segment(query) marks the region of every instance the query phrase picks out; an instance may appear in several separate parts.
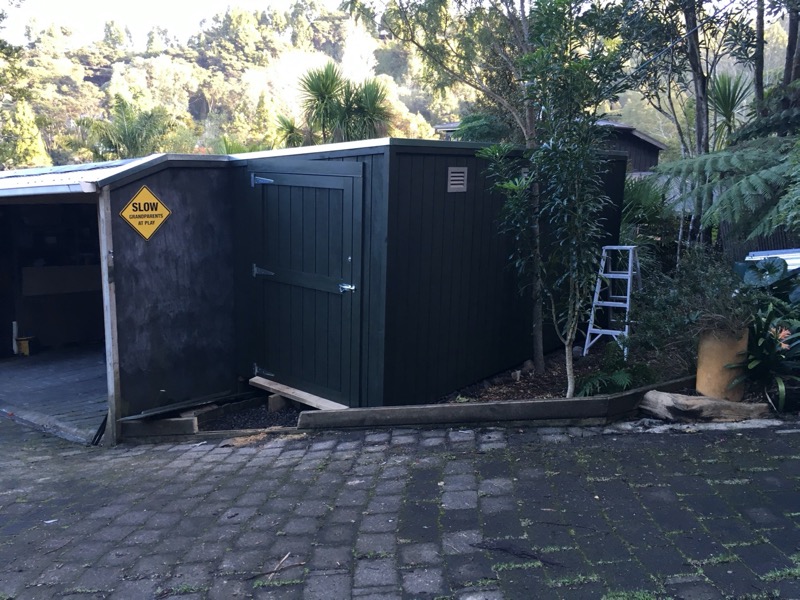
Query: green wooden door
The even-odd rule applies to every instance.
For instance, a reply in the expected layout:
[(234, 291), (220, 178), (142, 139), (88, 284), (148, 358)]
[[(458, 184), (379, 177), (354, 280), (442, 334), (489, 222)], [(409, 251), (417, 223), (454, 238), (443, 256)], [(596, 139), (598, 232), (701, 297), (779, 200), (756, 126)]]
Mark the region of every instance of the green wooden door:
[(354, 408), (359, 405), (361, 306), (362, 162), (297, 161), (291, 162), (268, 160), (254, 164), (249, 170), (253, 192), (252, 201), (257, 203), (256, 243), (252, 245), (256, 311), (256, 363), (261, 376)]

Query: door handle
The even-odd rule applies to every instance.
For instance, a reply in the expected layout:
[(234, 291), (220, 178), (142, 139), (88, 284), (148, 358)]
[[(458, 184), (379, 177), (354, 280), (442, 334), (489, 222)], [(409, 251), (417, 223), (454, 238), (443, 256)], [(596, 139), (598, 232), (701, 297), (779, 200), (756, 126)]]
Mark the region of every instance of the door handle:
[(348, 292), (353, 292), (356, 290), (356, 286), (352, 284), (342, 283), (338, 285), (340, 293)]

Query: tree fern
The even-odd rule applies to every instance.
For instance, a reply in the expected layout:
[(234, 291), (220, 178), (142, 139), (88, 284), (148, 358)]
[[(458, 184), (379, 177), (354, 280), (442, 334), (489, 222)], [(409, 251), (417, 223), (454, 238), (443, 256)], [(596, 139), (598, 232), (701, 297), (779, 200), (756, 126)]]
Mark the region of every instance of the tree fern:
[(798, 165), (798, 154), (794, 151), (799, 138), (795, 136), (756, 138), (714, 153), (688, 158), (661, 166), (659, 170), (671, 184), (677, 181), (688, 184), (679, 196), (679, 200), (694, 199), (701, 195), (711, 198), (710, 207), (703, 216), (703, 225), (709, 226), (723, 222), (729, 223), (750, 238), (768, 233), (782, 226), (799, 227), (800, 218), (788, 218), (795, 212), (799, 212), (800, 187), (790, 197), (783, 199), (790, 189), (794, 189), (795, 179), (794, 173)]

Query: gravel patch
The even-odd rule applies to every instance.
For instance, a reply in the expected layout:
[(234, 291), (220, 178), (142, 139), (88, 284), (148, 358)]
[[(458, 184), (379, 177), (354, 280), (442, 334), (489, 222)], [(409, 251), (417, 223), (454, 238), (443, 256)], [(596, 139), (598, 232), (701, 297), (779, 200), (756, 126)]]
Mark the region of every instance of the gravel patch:
[(206, 423), (201, 426), (202, 431), (213, 431), (243, 429), (259, 429), (277, 426), (286, 427), (296, 427), (298, 418), (301, 411), (293, 406), (274, 412), (269, 412), (266, 405), (260, 406), (227, 414), (220, 418)]

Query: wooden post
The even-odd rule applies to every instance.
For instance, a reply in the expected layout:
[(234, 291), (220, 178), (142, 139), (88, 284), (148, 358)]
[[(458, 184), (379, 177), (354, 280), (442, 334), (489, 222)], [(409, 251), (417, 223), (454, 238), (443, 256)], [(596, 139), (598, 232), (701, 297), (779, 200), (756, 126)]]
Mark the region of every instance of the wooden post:
[(107, 378), (108, 400), (108, 417), (105, 438), (110, 445), (116, 445), (121, 431), (121, 427), (118, 421), (121, 412), (120, 405), (121, 400), (120, 387), (115, 290), (114, 277), (114, 265), (111, 203), (109, 186), (104, 186), (100, 192), (98, 202), (98, 216), (104, 320), (105, 356)]

